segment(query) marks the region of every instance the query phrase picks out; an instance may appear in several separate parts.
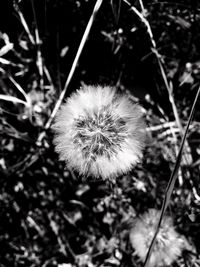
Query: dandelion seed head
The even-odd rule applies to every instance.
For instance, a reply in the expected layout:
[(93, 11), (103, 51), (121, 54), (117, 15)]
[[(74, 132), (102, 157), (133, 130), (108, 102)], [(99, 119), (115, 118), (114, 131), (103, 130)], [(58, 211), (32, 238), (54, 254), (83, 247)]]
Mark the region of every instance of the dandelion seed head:
[(68, 167), (76, 170), (81, 174), (87, 176), (91, 175), (98, 178), (111, 179), (119, 175), (128, 171), (138, 162), (142, 155), (142, 149), (144, 145), (144, 122), (142, 118), (142, 112), (140, 106), (131, 102), (127, 95), (123, 95), (117, 94), (115, 89), (107, 86), (85, 86), (69, 97), (66, 103), (62, 105), (61, 109), (57, 114), (53, 128), (55, 132), (55, 136), (54, 140), (57, 152), (60, 154), (60, 159), (66, 161)]
[[(189, 245), (184, 237), (177, 233), (173, 225), (172, 217), (164, 216), (161, 226), (157, 235), (155, 246), (150, 258), (149, 265), (151, 267), (170, 266), (181, 254), (183, 249)], [(154, 209), (150, 209), (150, 210), (138, 219), (137, 220), (130, 233), (130, 241), (132, 246), (135, 250), (136, 254), (139, 256), (142, 261), (144, 261), (153, 238), (159, 218), (159, 211)]]

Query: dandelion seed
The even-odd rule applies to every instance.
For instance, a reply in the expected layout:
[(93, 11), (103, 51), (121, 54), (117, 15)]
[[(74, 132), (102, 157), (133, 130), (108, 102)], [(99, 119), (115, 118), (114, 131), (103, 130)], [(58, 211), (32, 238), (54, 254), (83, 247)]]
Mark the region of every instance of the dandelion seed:
[(68, 167), (78, 171), (81, 174), (85, 176), (93, 176), (97, 178), (110, 179), (114, 178), (119, 175), (128, 172), (138, 162), (142, 155), (142, 149), (144, 145), (144, 125), (141, 108), (138, 104), (132, 103), (128, 96), (117, 94), (115, 89), (108, 86), (85, 86), (73, 94), (61, 108), (56, 117), (53, 127), (55, 134), (54, 142), (56, 147), (56, 151), (60, 154), (60, 159), (65, 161)]
[[(172, 218), (165, 216), (163, 220), (157, 236), (156, 243), (153, 251), (150, 258), (149, 265), (151, 267), (167, 266), (172, 264), (181, 254), (183, 249), (189, 249), (189, 244), (186, 239), (186, 238), (177, 233), (174, 228)], [(143, 262), (145, 260), (147, 253), (155, 232), (159, 217), (159, 211), (150, 208), (149, 212), (145, 213), (142, 217), (137, 220), (130, 233), (130, 241), (132, 246), (135, 250), (135, 252), (140, 258)]]

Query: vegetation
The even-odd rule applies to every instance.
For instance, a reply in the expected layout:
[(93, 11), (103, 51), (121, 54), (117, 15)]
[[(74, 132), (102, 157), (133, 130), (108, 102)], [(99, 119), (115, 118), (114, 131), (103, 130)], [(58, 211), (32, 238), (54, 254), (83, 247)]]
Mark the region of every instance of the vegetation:
[[(161, 1), (153, 0), (143, 1), (112, 0), (108, 1), (68, 0), (17, 0), (13, 1), (1, 1), (0, 16), (0, 156), (0, 244), (0, 266), (48, 267), (53, 266), (62, 267), (127, 266), (144, 266), (131, 244), (129, 235), (138, 217), (152, 209), (166, 211), (172, 220), (176, 231), (188, 241), (184, 252), (172, 265), (178, 267), (200, 267), (200, 226), (200, 191), (199, 182), (200, 160), (200, 109), (197, 101), (195, 112), (189, 126), (180, 163), (178, 154), (195, 97), (199, 88), (200, 70), (200, 32), (200, 2), (191, 0)], [(52, 123), (61, 104), (71, 93), (85, 84), (97, 84), (113, 86), (122, 93), (128, 93), (131, 98), (142, 105), (146, 124), (146, 145), (142, 161), (129, 173), (116, 178), (115, 182), (91, 178), (85, 180), (77, 172), (67, 168), (64, 163), (59, 161), (53, 143)]]

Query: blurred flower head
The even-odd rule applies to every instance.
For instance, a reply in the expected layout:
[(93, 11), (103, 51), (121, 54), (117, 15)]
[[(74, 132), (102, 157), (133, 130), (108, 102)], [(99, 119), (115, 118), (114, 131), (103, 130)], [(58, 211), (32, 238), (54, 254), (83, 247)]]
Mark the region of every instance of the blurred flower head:
[[(177, 233), (174, 228), (172, 218), (165, 216), (163, 219), (161, 226), (157, 235), (155, 246), (150, 258), (149, 265), (150, 267), (163, 266), (167, 266), (172, 264), (181, 254), (183, 249), (187, 249), (189, 247), (189, 243), (187, 242), (186, 238)], [(135, 251), (135, 252), (140, 258), (143, 262), (145, 260), (147, 253), (154, 235), (159, 218), (160, 212), (154, 209), (150, 209), (150, 210), (138, 219), (137, 220), (134, 225), (130, 232), (130, 240), (131, 244)]]
[(115, 89), (108, 86), (84, 86), (79, 90), (72, 94), (62, 106), (56, 117), (53, 127), (55, 134), (54, 142), (56, 147), (56, 151), (60, 154), (60, 159), (65, 161), (68, 167), (78, 171), (81, 174), (85, 176), (93, 176), (97, 178), (111, 179), (130, 170), (138, 161), (142, 155), (142, 149), (144, 145), (144, 122), (142, 118), (142, 111), (139, 105), (132, 102), (126, 94), (118, 94)]

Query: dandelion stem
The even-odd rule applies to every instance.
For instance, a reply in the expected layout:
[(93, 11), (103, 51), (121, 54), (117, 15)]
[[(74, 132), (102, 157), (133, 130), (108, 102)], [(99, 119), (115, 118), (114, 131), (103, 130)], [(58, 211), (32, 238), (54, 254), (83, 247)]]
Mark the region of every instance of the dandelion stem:
[(168, 206), (173, 190), (178, 174), (178, 172), (181, 160), (183, 150), (190, 124), (192, 120), (197, 102), (200, 92), (200, 87), (199, 87), (191, 109), (190, 115), (188, 120), (184, 135), (183, 136), (181, 143), (181, 145), (179, 151), (174, 168), (169, 181), (168, 184), (164, 198), (162, 205), (162, 206), (158, 223), (156, 229), (155, 233), (150, 246), (144, 263), (144, 267), (148, 267), (149, 261), (155, 245), (157, 235), (165, 212)]

